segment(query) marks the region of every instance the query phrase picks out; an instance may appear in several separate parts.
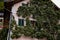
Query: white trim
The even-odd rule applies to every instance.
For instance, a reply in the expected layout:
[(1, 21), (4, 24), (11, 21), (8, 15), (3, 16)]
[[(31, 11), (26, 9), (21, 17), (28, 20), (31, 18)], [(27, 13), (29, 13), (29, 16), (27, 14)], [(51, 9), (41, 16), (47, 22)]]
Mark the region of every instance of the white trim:
[(5, 19), (2, 17), (0, 17), (0, 19)]
[(36, 21), (36, 19), (30, 18), (29, 19), (29, 20), (34, 21)]
[(60, 0), (50, 0), (59, 8), (60, 8)]

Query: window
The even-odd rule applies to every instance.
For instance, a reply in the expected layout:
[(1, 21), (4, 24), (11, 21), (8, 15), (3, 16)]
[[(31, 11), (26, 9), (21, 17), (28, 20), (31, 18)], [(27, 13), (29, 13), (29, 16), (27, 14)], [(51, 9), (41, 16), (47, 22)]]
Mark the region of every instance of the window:
[(3, 18), (0, 18), (0, 28), (3, 28)]
[(19, 27), (20, 26), (24, 26), (24, 19), (19, 19), (18, 22)]
[(33, 26), (37, 26), (37, 22), (35, 21), (31, 21), (31, 25)]
[(37, 24), (36, 19), (35, 20), (36, 15), (32, 15), (31, 13), (29, 20), (31, 21), (31, 25), (34, 26), (38, 25)]

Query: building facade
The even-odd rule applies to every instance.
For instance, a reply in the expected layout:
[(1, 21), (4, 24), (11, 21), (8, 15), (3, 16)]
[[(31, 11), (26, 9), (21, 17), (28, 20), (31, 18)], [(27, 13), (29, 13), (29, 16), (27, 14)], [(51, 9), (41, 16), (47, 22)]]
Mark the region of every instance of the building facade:
[[(12, 11), (11, 9), (12, 14), (14, 17), (17, 25), (25, 25), (26, 27), (26, 20), (25, 22), (26, 18), (24, 18), (21, 16), (17, 16), (17, 11), (20, 6), (22, 6), (22, 3), (26, 4), (31, 0), (24, 0), (26, 1), (19, 2), (15, 4), (12, 6)], [(31, 15), (29, 19), (30, 20), (36, 21), (33, 17), (33, 15)], [(57, 6), (56, 9), (60, 8), (55, 4), (57, 3), (54, 3), (54, 0), (52, 2)]]

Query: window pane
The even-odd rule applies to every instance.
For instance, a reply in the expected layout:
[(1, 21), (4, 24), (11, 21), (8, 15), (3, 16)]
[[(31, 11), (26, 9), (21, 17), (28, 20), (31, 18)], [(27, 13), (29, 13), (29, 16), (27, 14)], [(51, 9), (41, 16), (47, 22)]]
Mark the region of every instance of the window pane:
[(18, 25), (20, 26), (24, 26), (24, 19), (19, 19)]

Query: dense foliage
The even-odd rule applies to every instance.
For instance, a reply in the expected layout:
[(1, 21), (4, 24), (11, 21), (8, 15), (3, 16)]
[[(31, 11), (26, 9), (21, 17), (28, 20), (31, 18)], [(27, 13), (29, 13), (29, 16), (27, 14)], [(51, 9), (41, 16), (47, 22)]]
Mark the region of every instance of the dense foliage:
[[(14, 25), (15, 29), (16, 30), (12, 30), (13, 33), (12, 38), (17, 38), (21, 36), (22, 34), (26, 36), (29, 36), (33, 38), (34, 37), (39, 39), (42, 38), (47, 37), (48, 40), (56, 40), (56, 36), (59, 32), (57, 31), (60, 30), (59, 28), (60, 26), (59, 27), (60, 23), (59, 25), (58, 23), (60, 19), (60, 10), (58, 9), (59, 10), (56, 9), (54, 4), (49, 0), (31, 0), (30, 3), (26, 4), (22, 4), (24, 5), (18, 8), (20, 9), (17, 11), (17, 15), (20, 16), (22, 15), (25, 19), (26, 17), (26, 23), (27, 21), (26, 25), (28, 26), (22, 27), (20, 25), (20, 27), (16, 25), (16, 23), (14, 21), (13, 24), (15, 23), (15, 27)], [(31, 25), (31, 20), (30, 22), (29, 17), (31, 14), (34, 15), (34, 19), (38, 20), (35, 22), (38, 23), (34, 26)]]
[(0, 0), (0, 2), (3, 2), (5, 0)]
[[(8, 30), (7, 28), (2, 28), (4, 29), (0, 29), (0, 40), (7, 40), (7, 36)], [(4, 4), (3, 0), (0, 0), (0, 12), (2, 12), (3, 14), (4, 8)], [(3, 27), (2, 23), (1, 24)]]
[(4, 6), (4, 2), (0, 2), (0, 12), (3, 12)]
[(2, 31), (0, 28), (0, 40), (7, 40), (8, 29), (7, 28), (3, 28)]

